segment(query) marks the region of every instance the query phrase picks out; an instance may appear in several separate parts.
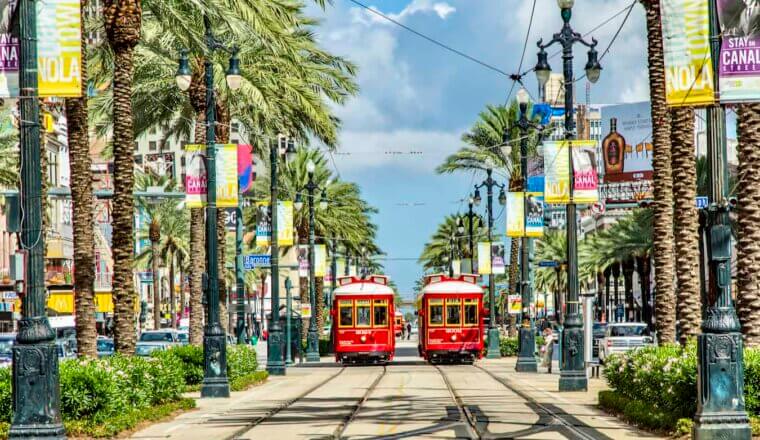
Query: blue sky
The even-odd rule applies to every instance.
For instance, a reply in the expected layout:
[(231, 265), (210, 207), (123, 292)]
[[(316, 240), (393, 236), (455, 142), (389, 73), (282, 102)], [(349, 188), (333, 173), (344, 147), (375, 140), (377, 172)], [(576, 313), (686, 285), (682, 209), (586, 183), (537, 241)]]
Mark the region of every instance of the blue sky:
[[(343, 122), (339, 153), (334, 156), (337, 169), (342, 178), (357, 182), (362, 188), (365, 198), (380, 210), (374, 219), (379, 227), (378, 245), (387, 253), (386, 271), (396, 281), (402, 293), (410, 293), (414, 282), (422, 272), (415, 259), (443, 216), (466, 209), (466, 204), (458, 202), (471, 190), (472, 176), (463, 174), (438, 176), (433, 170), (449, 154), (461, 146), (459, 139), (487, 104), (504, 103), (511, 84), (507, 77), (442, 49), (362, 9), (348, 0), (336, 0), (325, 11), (312, 6), (309, 13), (323, 20), (316, 32), (321, 44), (331, 52), (347, 57), (359, 65), (360, 95), (335, 111)], [(373, 0), (366, 3), (408, 26), (509, 73), (517, 71), (533, 3), (528, 0)], [(637, 4), (609, 53), (602, 61), (604, 69), (600, 81), (591, 88), (592, 103), (634, 102), (648, 99), (644, 8)], [(537, 38), (549, 39), (562, 23), (555, 0), (536, 0), (535, 14), (522, 71), (535, 65)], [(630, 4), (632, 0), (577, 0), (572, 25), (584, 34)], [(591, 35), (599, 40), (600, 53), (605, 49), (626, 14), (622, 14)], [(579, 47), (576, 53), (576, 72), (582, 72), (587, 52)], [(524, 80), (530, 92), (537, 97), (535, 78), (531, 74)], [(558, 73), (561, 61), (558, 56), (549, 62)]]

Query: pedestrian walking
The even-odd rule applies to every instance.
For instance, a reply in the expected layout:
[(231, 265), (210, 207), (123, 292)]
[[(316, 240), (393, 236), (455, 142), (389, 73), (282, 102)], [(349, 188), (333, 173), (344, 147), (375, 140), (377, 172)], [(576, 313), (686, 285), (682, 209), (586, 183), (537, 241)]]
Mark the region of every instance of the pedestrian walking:
[(543, 332), (545, 344), (542, 347), (543, 355), (543, 366), (547, 368), (548, 373), (551, 374), (552, 372), (552, 365), (553, 353), (554, 341), (555, 337), (551, 327), (547, 327)]
[(407, 332), (407, 340), (410, 340), (411, 334), (411, 332), (412, 326), (410, 322), (407, 322), (406, 328)]

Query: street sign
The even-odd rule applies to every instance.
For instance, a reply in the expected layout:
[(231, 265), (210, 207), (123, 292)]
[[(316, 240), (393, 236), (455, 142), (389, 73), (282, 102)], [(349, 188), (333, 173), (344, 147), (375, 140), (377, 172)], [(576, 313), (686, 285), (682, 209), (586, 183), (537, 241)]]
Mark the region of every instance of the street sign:
[(707, 196), (697, 196), (695, 200), (696, 202), (696, 208), (699, 209), (703, 209), (708, 207), (709, 201)]
[(252, 254), (244, 256), (244, 269), (249, 270), (253, 269), (257, 267), (269, 266), (271, 263), (271, 259), (270, 255), (264, 254)]
[(545, 260), (539, 262), (538, 265), (540, 267), (555, 268), (559, 266), (559, 262), (554, 260)]

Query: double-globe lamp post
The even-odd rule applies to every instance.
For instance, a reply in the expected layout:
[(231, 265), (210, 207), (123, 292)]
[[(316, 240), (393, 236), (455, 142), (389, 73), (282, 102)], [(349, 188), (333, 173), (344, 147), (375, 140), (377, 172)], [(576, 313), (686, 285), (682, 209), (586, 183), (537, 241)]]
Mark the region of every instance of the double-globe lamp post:
[[(562, 335), (562, 362), (559, 383), (559, 391), (570, 391), (587, 390), (588, 382), (585, 366), (583, 325), (579, 310), (579, 295), (577, 243), (576, 205), (573, 201), (574, 176), (572, 154), (572, 147), (568, 147), (569, 177), (569, 188), (570, 200), (566, 207), (568, 279), (565, 326)], [(573, 109), (573, 86), (575, 81), (573, 71), (573, 45), (579, 43), (589, 48), (587, 63), (585, 67), (586, 76), (591, 83), (595, 83), (599, 78), (601, 70), (596, 49), (597, 42), (593, 37), (591, 43), (585, 41), (582, 36), (571, 28), (570, 22), (574, 0), (557, 0), (564, 24), (560, 32), (554, 34), (552, 40), (546, 44), (542, 44), (543, 39), (538, 41), (538, 62), (534, 69), (539, 83), (539, 87), (543, 88), (547, 82), (551, 72), (546, 49), (556, 43), (562, 46), (564, 86), (565, 140), (570, 141), (575, 139), (575, 125)]]
[[(499, 202), (502, 206), (506, 204), (506, 200), (505, 185), (497, 183), (492, 177), (492, 170), (489, 166), (487, 170), (487, 177), (481, 184), (475, 185), (475, 190), (473, 199), (475, 206), (479, 206), (481, 202), (481, 198), (479, 189), (485, 187), (487, 190), (487, 209), (488, 225), (487, 238), (490, 245), (492, 239), (493, 217), (493, 187), (500, 187)], [(488, 339), (488, 345), (487, 358), (500, 358), (500, 349), (499, 332), (495, 324), (496, 319), (495, 281), (493, 271), (489, 275), (489, 314)]]
[[(241, 86), (242, 78), (239, 67), (238, 48), (225, 46), (213, 35), (209, 18), (204, 16), (205, 38), (205, 47), (203, 51), (205, 75), (206, 149), (205, 161), (207, 177), (206, 224), (205, 236), (206, 240), (206, 271), (203, 284), (208, 306), (208, 317), (204, 330), (204, 377), (201, 388), (201, 397), (229, 397), (230, 392), (226, 369), (226, 331), (220, 326), (219, 307), (219, 279), (217, 229), (216, 183), (216, 164), (215, 113), (216, 103), (214, 86), (213, 53), (220, 50), (230, 54), (229, 67), (226, 73), (226, 83), (231, 90), (236, 90)], [(186, 50), (183, 49), (175, 79), (180, 90), (187, 91), (190, 87), (192, 79)]]
[(528, 198), (527, 194), (528, 186), (528, 133), (530, 129), (540, 130), (541, 126), (528, 119), (527, 115), (529, 96), (526, 90), (521, 88), (516, 95), (519, 109), (519, 117), (517, 124), (520, 135), (520, 155), (521, 159), (520, 166), (523, 182), (523, 235), (521, 239), (521, 281), (520, 286), (522, 310), (522, 324), (519, 330), (519, 352), (515, 370), (519, 372), (537, 372), (537, 362), (534, 354), (535, 348), (535, 335), (534, 322), (530, 315), (530, 306), (532, 302), (532, 291), (530, 283), (530, 268), (529, 239), (527, 235)]
[[(319, 205), (321, 210), (327, 209), (327, 198), (325, 189), (320, 187), (314, 181), (314, 175), (316, 167), (313, 161), (309, 160), (306, 167), (307, 168), (308, 180), (306, 185), (309, 214), (309, 236), (308, 240), (309, 248), (309, 296), (311, 307), (311, 315), (307, 337), (307, 349), (306, 358), (307, 362), (320, 362), (319, 347), (319, 335), (317, 327), (317, 320), (315, 274), (315, 218), (314, 195), (315, 190), (321, 189), (321, 199)], [(298, 210), (302, 209), (303, 205), (300, 193), (296, 195), (295, 207)]]

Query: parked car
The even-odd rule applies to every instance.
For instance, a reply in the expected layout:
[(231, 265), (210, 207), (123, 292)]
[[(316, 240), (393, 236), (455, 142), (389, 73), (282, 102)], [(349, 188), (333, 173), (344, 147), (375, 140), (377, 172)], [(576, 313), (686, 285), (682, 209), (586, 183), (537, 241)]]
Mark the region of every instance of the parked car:
[(592, 329), (592, 358), (599, 358), (599, 345), (602, 338), (604, 338), (607, 326), (607, 322), (594, 322)]
[(55, 342), (59, 360), (72, 359), (76, 359), (76, 353), (69, 339), (57, 339)]
[(103, 357), (112, 356), (114, 353), (114, 343), (113, 339), (104, 337), (98, 337), (96, 344), (97, 353), (98, 357)]
[(189, 343), (189, 332), (187, 331), (180, 331), (179, 330), (178, 335), (180, 342), (181, 345), (188, 345)]
[(154, 341), (148, 342), (141, 342), (136, 343), (135, 353), (137, 356), (141, 356), (145, 357), (150, 356), (153, 352), (158, 351), (162, 351), (166, 350), (175, 344), (167, 342)]
[(0, 333), (0, 368), (10, 367), (12, 360), (12, 348), (15, 342), (16, 337), (16, 333)]
[(172, 329), (163, 329), (161, 330), (151, 330), (142, 332), (140, 336), (139, 342), (161, 342), (176, 345), (182, 344), (179, 335), (179, 331)]
[(599, 360), (603, 363), (606, 358), (613, 354), (626, 352), (630, 350), (654, 344), (654, 341), (650, 334), (648, 327), (645, 323), (629, 322), (625, 323), (608, 323), (604, 336), (600, 341), (599, 346)]

